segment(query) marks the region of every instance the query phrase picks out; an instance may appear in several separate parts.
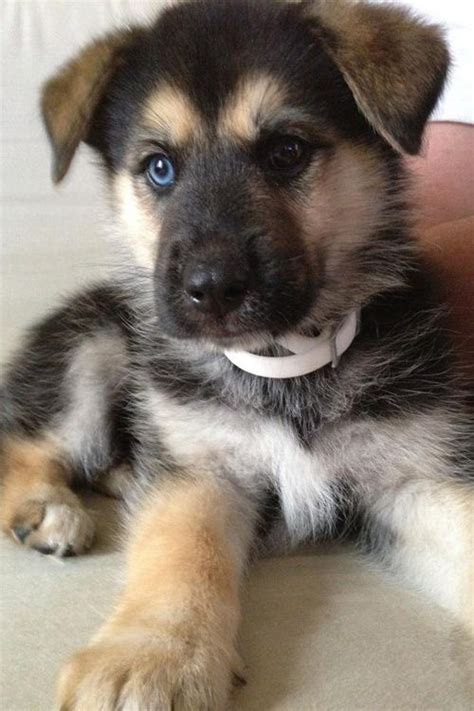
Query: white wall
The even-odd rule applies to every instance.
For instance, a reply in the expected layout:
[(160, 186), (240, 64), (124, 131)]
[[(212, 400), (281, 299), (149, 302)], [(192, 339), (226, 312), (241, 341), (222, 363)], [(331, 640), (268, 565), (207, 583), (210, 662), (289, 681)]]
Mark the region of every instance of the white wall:
[(111, 247), (103, 237), (100, 218), (106, 213), (98, 171), (93, 167), (90, 150), (81, 147), (70, 173), (60, 187), (54, 188), (50, 180), (50, 159), (48, 143), (41, 123), (38, 106), (39, 88), (44, 80), (82, 45), (93, 37), (130, 19), (151, 17), (156, 9), (165, 4), (162, 0), (1, 0), (0, 5), (0, 25), (2, 33), (1, 78), (1, 214), (0, 291), (1, 303), (0, 360), (5, 360), (25, 327), (58, 301), (59, 296), (100, 275), (111, 260)]

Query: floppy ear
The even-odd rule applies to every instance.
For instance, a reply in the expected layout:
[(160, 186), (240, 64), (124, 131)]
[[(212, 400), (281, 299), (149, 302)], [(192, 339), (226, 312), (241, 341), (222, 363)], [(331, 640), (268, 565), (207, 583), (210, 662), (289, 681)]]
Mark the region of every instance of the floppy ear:
[(130, 29), (103, 37), (84, 48), (79, 55), (68, 63), (43, 86), (41, 105), (43, 118), (53, 151), (53, 160), (52, 175), (54, 183), (59, 183), (67, 173), (75, 152), (81, 140), (86, 140), (93, 121), (95, 112), (103, 96), (115, 70), (120, 63), (124, 48), (131, 42), (136, 33)]
[(440, 95), (446, 78), (449, 62), (449, 55), (441, 27), (422, 22), (407, 10), (392, 4), (372, 4), (347, 0), (311, 0), (306, 7), (315, 21), (314, 26), (327, 51), (338, 66), (350, 89), (360, 110), (374, 129), (398, 151), (413, 154), (419, 152), (424, 126)]

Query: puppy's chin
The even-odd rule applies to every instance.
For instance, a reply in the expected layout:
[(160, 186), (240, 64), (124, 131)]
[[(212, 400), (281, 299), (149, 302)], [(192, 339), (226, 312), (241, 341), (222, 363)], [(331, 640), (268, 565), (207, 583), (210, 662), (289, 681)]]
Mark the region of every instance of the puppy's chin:
[(261, 332), (255, 331), (235, 336), (223, 336), (211, 338), (205, 338), (199, 339), (199, 343), (205, 348), (214, 352), (222, 352), (228, 350), (237, 350), (248, 351), (257, 353), (266, 350), (274, 341), (274, 336), (268, 331)]
[(157, 282), (155, 290), (155, 304), (160, 330), (164, 335), (175, 340), (197, 344), (217, 350), (247, 350), (258, 351), (267, 348), (274, 343), (276, 338), (292, 332), (301, 331), (301, 324), (308, 317), (318, 293), (311, 294), (309, 289), (290, 301), (281, 298), (281, 293), (268, 293), (262, 298), (257, 294), (252, 294), (237, 308), (226, 312), (194, 309), (192, 305), (183, 299), (182, 291), (163, 288), (163, 282)]
[(314, 328), (301, 329), (301, 320), (292, 326), (288, 323), (283, 327), (270, 327), (262, 324), (233, 326), (229, 326), (224, 319), (222, 324), (215, 323), (211, 327), (208, 323), (199, 327), (194, 322), (191, 327), (181, 323), (167, 321), (166, 326), (162, 321), (160, 329), (167, 337), (191, 346), (193, 350), (197, 348), (209, 353), (223, 352), (229, 350), (239, 350), (257, 353), (262, 353), (275, 346), (275, 339), (288, 334), (297, 332), (307, 336), (318, 335), (319, 330)]
[(267, 318), (260, 321), (256, 318), (242, 317), (237, 314), (228, 315), (220, 319), (196, 318), (185, 318), (181, 317), (168, 308), (158, 309), (158, 319), (160, 332), (167, 337), (175, 341), (180, 341), (184, 344), (189, 343), (193, 348), (197, 347), (209, 352), (222, 352), (228, 350), (242, 350), (260, 353), (275, 345), (275, 339), (293, 333), (297, 333), (307, 336), (318, 336), (321, 330), (307, 314), (298, 314), (296, 318), (275, 319)]
[(170, 323), (170, 319), (165, 319), (161, 324), (161, 330), (165, 335), (174, 340), (186, 342), (212, 352), (230, 350), (262, 350), (272, 343), (276, 334), (267, 328), (236, 326), (229, 326), (224, 322), (220, 324), (199, 326), (194, 322), (190, 328), (184, 324)]

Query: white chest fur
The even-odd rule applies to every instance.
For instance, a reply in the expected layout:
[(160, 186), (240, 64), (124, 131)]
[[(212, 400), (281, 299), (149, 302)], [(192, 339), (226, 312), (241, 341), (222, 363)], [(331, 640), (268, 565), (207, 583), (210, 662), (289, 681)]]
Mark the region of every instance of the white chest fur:
[(237, 412), (212, 403), (183, 404), (150, 386), (143, 400), (147, 420), (155, 423), (162, 442), (181, 466), (211, 472), (218, 476), (231, 476), (247, 489), (257, 493), (272, 483), (280, 495), (282, 510), (290, 535), (297, 540), (326, 528), (333, 519), (335, 511), (335, 483), (343, 477), (357, 484), (359, 495), (363, 495), (366, 505), (373, 506), (376, 500), (391, 499), (402, 484), (410, 480), (438, 480), (449, 473), (446, 447), (453, 435), (453, 424), (445, 413), (432, 412), (424, 415), (396, 416), (382, 420), (364, 418), (328, 425), (322, 430), (311, 448), (303, 447), (289, 426), (275, 418)]
[(241, 414), (207, 402), (192, 405), (179, 403), (162, 392), (150, 387), (144, 400), (147, 416), (156, 424), (160, 439), (180, 465), (186, 468), (210, 470), (218, 476), (229, 474), (248, 490), (258, 492), (272, 483), (279, 492), (284, 516), (289, 530), (295, 537), (299, 538), (317, 530), (330, 512), (324, 510), (333, 505), (330, 489), (331, 473), (323, 458), (303, 447), (289, 427), (275, 419), (271, 420), (255, 415)]

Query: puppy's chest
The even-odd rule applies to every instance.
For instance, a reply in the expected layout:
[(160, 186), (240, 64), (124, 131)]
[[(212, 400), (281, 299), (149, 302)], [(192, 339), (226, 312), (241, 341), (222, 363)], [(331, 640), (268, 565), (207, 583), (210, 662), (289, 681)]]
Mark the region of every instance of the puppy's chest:
[(209, 470), (236, 479), (247, 487), (259, 489), (273, 483), (283, 492), (296, 486), (314, 489), (314, 495), (334, 476), (332, 462), (323, 454), (325, 437), (321, 434), (309, 447), (302, 443), (294, 426), (277, 417), (245, 411), (241, 412), (211, 402), (183, 403), (155, 388), (149, 388), (145, 401), (146, 416), (156, 427), (157, 436), (163, 446), (179, 466)]

